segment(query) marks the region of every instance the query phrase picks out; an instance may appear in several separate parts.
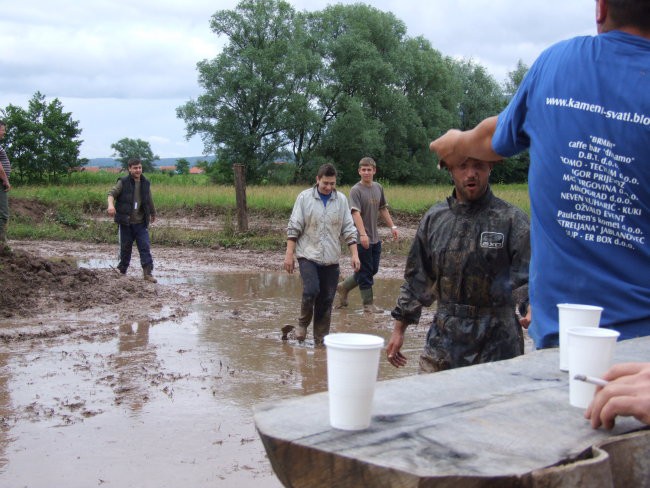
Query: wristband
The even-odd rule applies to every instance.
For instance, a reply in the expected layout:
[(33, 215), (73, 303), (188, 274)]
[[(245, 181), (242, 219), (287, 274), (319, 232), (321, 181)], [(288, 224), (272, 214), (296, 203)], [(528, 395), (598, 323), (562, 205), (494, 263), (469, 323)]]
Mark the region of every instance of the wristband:
[(397, 229), (397, 225), (396, 227), (395, 225), (391, 227), (392, 230), (396, 230)]
[(367, 237), (367, 234), (360, 234), (360, 237)]

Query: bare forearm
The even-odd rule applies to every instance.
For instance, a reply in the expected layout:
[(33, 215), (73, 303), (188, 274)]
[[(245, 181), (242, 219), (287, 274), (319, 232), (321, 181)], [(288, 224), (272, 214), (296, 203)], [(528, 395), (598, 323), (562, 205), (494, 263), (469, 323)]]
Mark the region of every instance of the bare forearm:
[(463, 162), (468, 158), (473, 158), (485, 161), (496, 161), (503, 158), (492, 149), (492, 138), (496, 129), (498, 118), (497, 116), (486, 118), (474, 128), (468, 131), (450, 130), (441, 137), (430, 143), (430, 150), (436, 153), (442, 164), (443, 160), (447, 167), (453, 167)]

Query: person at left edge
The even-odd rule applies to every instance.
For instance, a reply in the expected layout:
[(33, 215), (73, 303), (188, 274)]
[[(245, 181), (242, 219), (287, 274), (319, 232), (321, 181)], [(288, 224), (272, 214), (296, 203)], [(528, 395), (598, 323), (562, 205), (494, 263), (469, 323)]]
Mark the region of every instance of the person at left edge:
[(322, 345), (330, 329), (332, 307), (339, 278), (339, 262), (341, 254), (340, 238), (344, 239), (350, 250), (352, 266), (355, 272), (359, 271), (360, 265), (357, 248), (356, 231), (348, 205), (347, 197), (335, 189), (337, 173), (335, 167), (327, 162), (318, 169), (315, 186), (301, 192), (296, 199), (287, 228), (287, 244), (283, 268), (291, 275), (295, 268), (294, 255), (297, 259), (303, 284), (300, 314), (295, 334), (297, 340), (301, 342), (305, 340), (308, 327), (313, 320), (314, 345)]
[(150, 249), (149, 224), (155, 222), (156, 214), (150, 188), (150, 182), (142, 173), (141, 159), (133, 158), (128, 161), (129, 175), (118, 179), (116, 184), (108, 194), (108, 213), (118, 225), (118, 232), (120, 248), (120, 259), (117, 268), (122, 275), (126, 274), (130, 263), (133, 244), (135, 240), (139, 252), (144, 280), (154, 283), (158, 281), (152, 276), (153, 266), (153, 260)]
[[(11, 255), (12, 251), (7, 242), (6, 235), (6, 229), (9, 216), (9, 212), (8, 193), (11, 188), (9, 178), (11, 171), (11, 165), (7, 155), (3, 147), (0, 147), (0, 182), (2, 186), (0, 189), (0, 255)], [(0, 119), (0, 139), (4, 138), (6, 131), (6, 123)]]

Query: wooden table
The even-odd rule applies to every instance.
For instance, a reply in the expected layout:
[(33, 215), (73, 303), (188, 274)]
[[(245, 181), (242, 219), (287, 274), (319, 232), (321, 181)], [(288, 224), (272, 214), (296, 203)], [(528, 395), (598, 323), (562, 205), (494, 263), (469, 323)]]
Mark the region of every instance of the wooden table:
[[(329, 427), (327, 392), (259, 406), (255, 409), (255, 423), (275, 473), (285, 487), (421, 487), (544, 486), (633, 487), (650, 486), (650, 431), (633, 418), (619, 418), (613, 431), (593, 430), (583, 416), (583, 410), (569, 406), (568, 374), (560, 371), (557, 348), (533, 352), (511, 360), (380, 382), (376, 387), (371, 427), (363, 431), (343, 431)], [(618, 342), (614, 362), (650, 361), (650, 337)]]

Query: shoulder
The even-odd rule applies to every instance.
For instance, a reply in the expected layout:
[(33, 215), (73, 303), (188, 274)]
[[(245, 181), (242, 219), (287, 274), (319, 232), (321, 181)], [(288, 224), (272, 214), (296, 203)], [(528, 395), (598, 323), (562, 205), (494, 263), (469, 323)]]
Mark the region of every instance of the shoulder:
[(353, 195), (360, 194), (362, 190), (362, 187), (360, 183), (358, 182), (350, 188), (350, 194), (351, 198)]
[(513, 204), (498, 197), (493, 196), (491, 204), (492, 208), (504, 214), (504, 216), (510, 218), (515, 217), (513, 218), (524, 220), (527, 222), (529, 221), (527, 214), (520, 208)]
[(447, 201), (442, 201), (437, 203), (430, 207), (421, 220), (421, 224), (425, 222), (433, 222), (444, 216), (452, 214)]
[(334, 200), (340, 199), (341, 202), (343, 202), (347, 203), (347, 198), (345, 194), (335, 189), (332, 192), (332, 197), (330, 197)]

